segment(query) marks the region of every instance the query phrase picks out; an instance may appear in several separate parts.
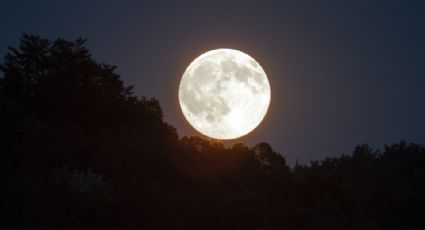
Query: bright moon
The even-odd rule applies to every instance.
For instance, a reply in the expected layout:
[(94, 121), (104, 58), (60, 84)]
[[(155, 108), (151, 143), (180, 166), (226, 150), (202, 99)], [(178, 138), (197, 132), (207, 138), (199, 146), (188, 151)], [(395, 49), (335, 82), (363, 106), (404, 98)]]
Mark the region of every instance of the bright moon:
[(206, 52), (195, 59), (187, 68), (182, 77), (179, 88), (179, 100), (182, 111), (188, 122), (199, 132), (209, 137), (217, 139), (234, 139), (247, 134), (257, 127), (265, 116), (270, 103), (271, 92), (269, 83), (266, 74), (260, 65), (251, 57), (247, 54), (237, 50), (229, 49), (217, 49)]

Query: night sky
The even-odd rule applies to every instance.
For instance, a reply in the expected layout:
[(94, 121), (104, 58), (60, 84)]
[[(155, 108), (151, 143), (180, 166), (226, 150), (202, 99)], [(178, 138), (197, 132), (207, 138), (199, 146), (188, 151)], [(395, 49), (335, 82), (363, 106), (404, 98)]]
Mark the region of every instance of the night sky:
[(134, 85), (137, 95), (158, 98), (164, 111), (165, 120), (178, 129), (180, 136), (198, 134), (183, 118), (178, 102), (178, 84), (185, 69), (194, 58), (208, 50), (218, 48), (230, 48), (242, 50), (256, 59), (268, 74), (272, 89), (271, 106), (262, 124), (252, 133), (238, 140), (252, 145), (264, 141), (268, 142), (292, 163), (297, 159), (302, 162), (350, 153), (356, 144), (367, 143), (377, 147), (403, 139), (419, 143), (425, 143), (425, 1), (266, 1), (198, 1), (116, 1), (27, 1), (12, 0), (0, 2), (0, 55), (5, 56), (8, 46), (16, 46), (22, 33), (33, 33), (51, 39), (59, 37), (70, 39), (81, 37), (88, 39), (87, 46), (97, 61), (116, 65), (126, 85)]

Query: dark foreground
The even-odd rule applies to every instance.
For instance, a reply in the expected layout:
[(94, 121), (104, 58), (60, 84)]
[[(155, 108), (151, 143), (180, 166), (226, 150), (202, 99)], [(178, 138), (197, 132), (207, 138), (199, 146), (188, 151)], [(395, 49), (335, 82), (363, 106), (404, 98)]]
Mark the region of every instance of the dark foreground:
[(179, 138), (175, 129), (163, 121), (159, 102), (154, 99), (138, 98), (133, 96), (131, 88), (125, 87), (112, 66), (95, 63), (81, 39), (74, 41), (57, 40), (52, 42), (33, 36), (24, 35), (18, 49), (11, 48), (1, 67), (4, 74), (0, 85), (0, 229), (214, 229), (362, 229), (425, 229), (425, 146), (403, 142), (385, 146), (381, 153), (365, 145), (357, 146), (352, 154), (289, 168), (281, 155), (273, 151), (268, 143), (261, 143), (251, 148), (241, 143), (226, 149), (221, 143), (196, 137)]

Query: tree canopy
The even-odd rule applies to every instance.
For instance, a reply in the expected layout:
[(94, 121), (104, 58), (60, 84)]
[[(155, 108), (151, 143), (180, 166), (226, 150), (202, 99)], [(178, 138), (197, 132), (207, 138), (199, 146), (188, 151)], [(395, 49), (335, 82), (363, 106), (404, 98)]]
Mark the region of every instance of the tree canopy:
[(100, 63), (93, 59), (82, 38), (71, 41), (59, 39), (53, 41), (34, 35), (23, 34), (18, 48), (10, 48), (0, 68), (4, 75), (0, 78), (0, 195), (0, 229), (215, 229), (425, 229), (425, 146), (404, 141), (386, 145), (382, 151), (375, 150), (366, 144), (360, 145), (349, 155), (313, 161), (309, 164), (289, 167), (283, 155), (274, 151), (270, 144), (263, 142), (251, 147), (241, 142), (227, 148), (221, 142), (193, 136), (180, 138), (175, 128), (164, 122), (159, 100), (135, 96), (132, 87), (124, 85), (114, 66)]

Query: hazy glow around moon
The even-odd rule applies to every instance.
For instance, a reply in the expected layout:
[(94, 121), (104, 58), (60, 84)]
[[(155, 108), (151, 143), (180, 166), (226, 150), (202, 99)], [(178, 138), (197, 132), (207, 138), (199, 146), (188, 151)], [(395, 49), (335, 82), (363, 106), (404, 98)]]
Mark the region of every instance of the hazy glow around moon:
[(234, 139), (245, 135), (257, 127), (263, 119), (269, 106), (271, 94), (270, 87), (266, 74), (260, 65), (250, 56), (240, 51), (231, 49), (215, 49), (207, 52), (199, 56), (188, 66), (181, 79), (179, 90), (179, 100), (182, 111), (188, 122), (197, 130), (201, 133), (212, 138), (219, 139)]

